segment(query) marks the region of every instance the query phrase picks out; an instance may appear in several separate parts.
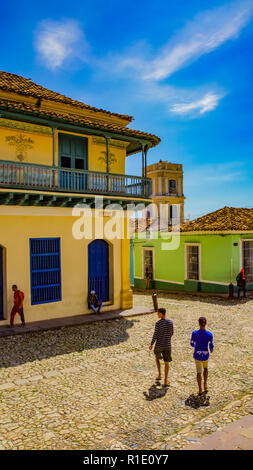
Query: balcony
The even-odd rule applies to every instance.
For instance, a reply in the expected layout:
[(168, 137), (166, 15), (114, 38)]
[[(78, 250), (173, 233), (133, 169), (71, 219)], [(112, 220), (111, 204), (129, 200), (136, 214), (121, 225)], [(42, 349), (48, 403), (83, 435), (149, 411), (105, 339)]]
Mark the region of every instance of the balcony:
[(116, 174), (111, 174), (93, 171), (54, 167), (0, 160), (0, 188), (21, 189), (70, 193), (101, 195), (108, 195), (135, 198), (150, 198), (152, 191), (152, 183), (150, 179), (141, 177)]

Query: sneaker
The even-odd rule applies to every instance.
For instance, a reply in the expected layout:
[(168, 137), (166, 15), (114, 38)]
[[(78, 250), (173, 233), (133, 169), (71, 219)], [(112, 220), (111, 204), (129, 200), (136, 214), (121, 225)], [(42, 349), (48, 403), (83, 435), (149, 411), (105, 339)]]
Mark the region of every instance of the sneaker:
[(25, 327), (26, 326), (24, 322), (23, 324), (22, 322), (21, 327)]

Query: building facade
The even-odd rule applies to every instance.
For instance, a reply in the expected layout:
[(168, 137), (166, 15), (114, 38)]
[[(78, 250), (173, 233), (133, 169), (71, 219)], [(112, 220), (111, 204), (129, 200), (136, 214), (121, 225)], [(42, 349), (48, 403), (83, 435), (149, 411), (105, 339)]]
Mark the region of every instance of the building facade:
[(225, 208), (219, 210), (195, 220), (181, 225), (180, 233), (174, 235), (174, 249), (171, 245), (173, 241), (170, 237), (171, 231), (165, 239), (161, 232), (151, 232), (145, 240), (146, 232), (135, 234), (134, 245), (134, 285), (138, 288), (146, 288), (145, 272), (148, 267), (152, 273), (152, 280), (151, 287), (155, 289), (162, 289), (175, 291), (228, 293), (229, 284), (233, 282), (236, 292), (236, 277), (241, 268), (245, 269), (248, 290), (253, 289), (253, 209)]
[(16, 283), (25, 295), (24, 307), (26, 322), (89, 313), (87, 299), (90, 290), (95, 290), (104, 304), (104, 310), (132, 308), (132, 292), (130, 286), (130, 241), (127, 233), (128, 229), (127, 207), (141, 202), (146, 205), (150, 204), (151, 183), (144, 169), (142, 178), (125, 174), (125, 160), (128, 155), (142, 153), (143, 166), (147, 161), (147, 151), (161, 142), (157, 136), (127, 128), (132, 117), (95, 108), (56, 93), (20, 76), (0, 71), (0, 294), (0, 317), (2, 326), (8, 323), (13, 300), (12, 285)]
[(184, 220), (184, 203), (185, 197), (183, 193), (183, 168), (182, 164), (172, 163), (160, 160), (159, 162), (147, 166), (147, 175), (152, 181), (152, 202), (156, 207), (156, 214), (153, 214), (151, 209), (150, 212), (150, 217), (157, 215), (160, 218), (168, 218), (170, 224), (174, 215), (173, 210), (173, 205), (180, 205), (180, 220), (182, 224)]

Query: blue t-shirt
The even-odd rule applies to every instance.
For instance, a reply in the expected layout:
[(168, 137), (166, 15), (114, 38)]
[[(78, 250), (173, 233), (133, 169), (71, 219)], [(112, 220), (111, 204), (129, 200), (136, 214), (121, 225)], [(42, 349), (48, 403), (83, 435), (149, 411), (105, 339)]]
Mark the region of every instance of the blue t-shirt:
[(190, 341), (191, 346), (195, 348), (194, 351), (193, 357), (197, 360), (204, 361), (208, 360), (209, 356), (209, 348), (212, 353), (214, 347), (213, 342), (213, 337), (212, 333), (206, 330), (199, 329), (199, 330), (193, 332), (191, 338), (191, 343)]

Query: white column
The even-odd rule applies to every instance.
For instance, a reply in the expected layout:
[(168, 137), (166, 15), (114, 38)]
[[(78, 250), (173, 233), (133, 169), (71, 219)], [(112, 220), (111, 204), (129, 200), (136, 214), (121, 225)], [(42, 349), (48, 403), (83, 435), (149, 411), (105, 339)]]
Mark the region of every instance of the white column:
[(165, 181), (165, 193), (167, 196), (168, 192), (168, 179), (166, 176)]
[(153, 195), (156, 195), (156, 179), (154, 176), (152, 179), (153, 187), (153, 192), (152, 190)]
[(162, 192), (162, 178), (163, 177), (159, 176), (159, 193), (161, 196)]
[(181, 178), (182, 177), (178, 178), (178, 195), (181, 196), (182, 196), (182, 191), (181, 182)]

